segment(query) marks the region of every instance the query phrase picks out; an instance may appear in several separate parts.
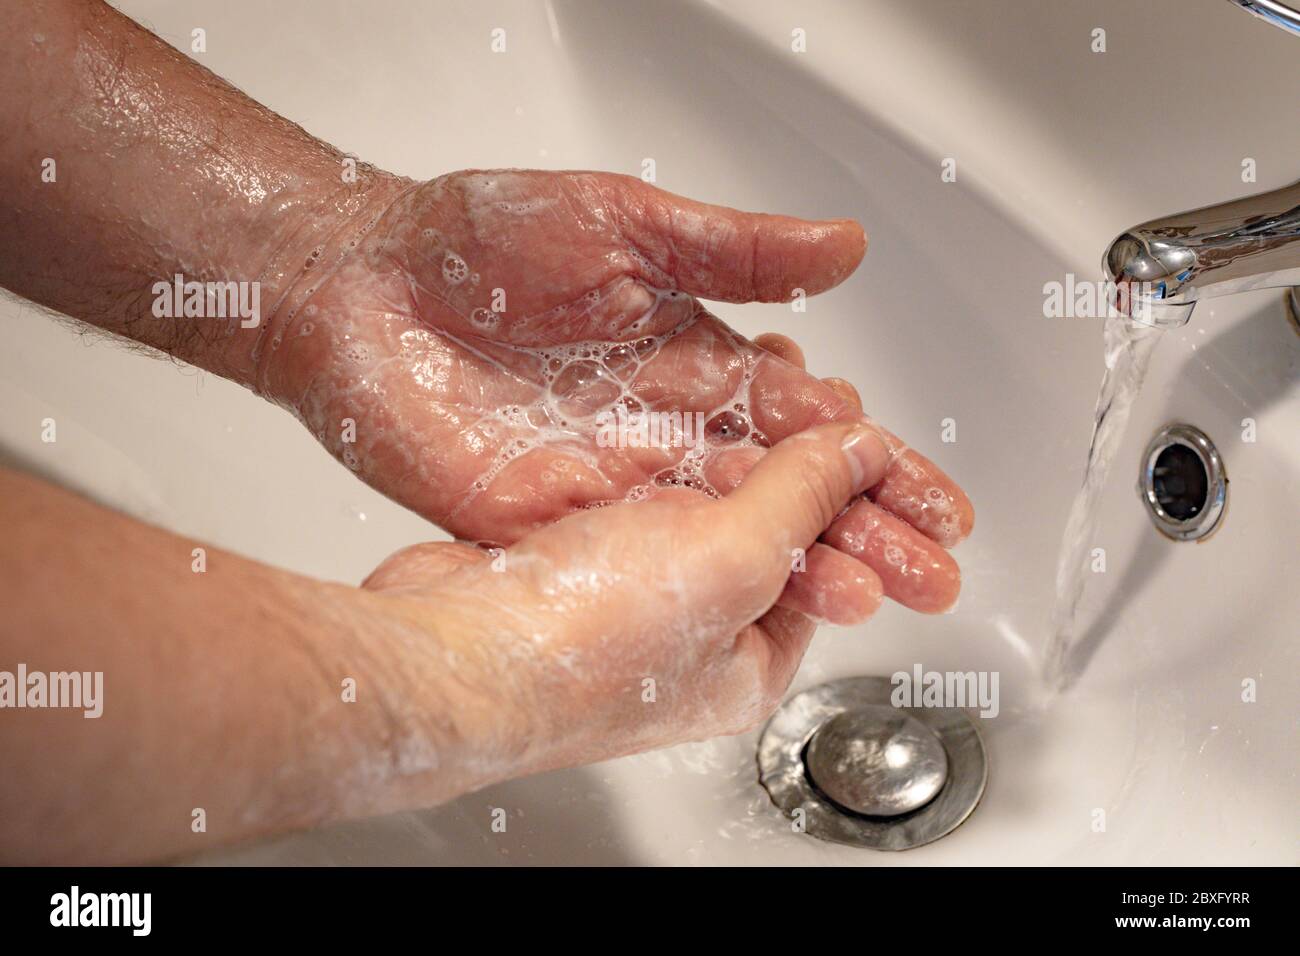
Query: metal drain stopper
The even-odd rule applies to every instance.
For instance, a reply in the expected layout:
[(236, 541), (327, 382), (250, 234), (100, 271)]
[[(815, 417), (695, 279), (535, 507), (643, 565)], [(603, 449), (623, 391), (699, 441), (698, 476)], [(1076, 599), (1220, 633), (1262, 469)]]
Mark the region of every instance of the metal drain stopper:
[(858, 710), (846, 711), (828, 720), (812, 736), (805, 755), (805, 765), (814, 784), (840, 806), (868, 816), (889, 817), (911, 812), (930, 802), (942, 789), (948, 774), (947, 754), (935, 734), (917, 719), (893, 707), (869, 706)]
[(757, 757), (760, 782), (775, 805), (791, 820), (794, 831), (825, 841), (881, 850), (904, 850), (930, 843), (953, 831), (973, 812), (987, 783), (987, 755), (974, 723), (961, 709), (892, 707), (890, 678), (858, 677), (833, 681), (796, 694), (780, 706), (761, 735)]

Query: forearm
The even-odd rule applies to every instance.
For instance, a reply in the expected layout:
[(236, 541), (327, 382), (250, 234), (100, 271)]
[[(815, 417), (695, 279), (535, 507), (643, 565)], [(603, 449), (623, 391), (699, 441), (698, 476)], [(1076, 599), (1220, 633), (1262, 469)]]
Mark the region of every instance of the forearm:
[[(6, 4), (0, 14), (0, 125), (7, 133), (0, 141), (0, 284), (30, 300), (170, 353), (242, 383), (254, 385), (258, 363), (296, 296), (348, 249), (350, 223), (363, 222), (404, 188), (401, 181), (361, 165), (353, 170), (340, 153), (246, 96), (105, 4), (84, 0), (49, 0), (31, 4)], [(175, 300), (154, 307), (178, 274), (184, 282), (245, 283), (240, 314), (188, 316)], [(231, 311), (210, 300), (209, 313)], [(157, 316), (169, 305), (180, 317)], [(218, 297), (237, 301), (223, 286)]]
[[(101, 672), (100, 717), (86, 718), (81, 707), (17, 706), (11, 697), (0, 710), (0, 858), (7, 862), (135, 862), (196, 852), (212, 845), (398, 808), (430, 805), (490, 781), (478, 765), (486, 708), (463, 673), (452, 675), (449, 660), (472, 661), (472, 653), (449, 653), (452, 628), (361, 590), (304, 579), (210, 548), (202, 572), (194, 571), (193, 543), (110, 512), (27, 476), (0, 470), (0, 517), (7, 534), (0, 556), (0, 673)], [(194, 831), (199, 809), (206, 831)]]

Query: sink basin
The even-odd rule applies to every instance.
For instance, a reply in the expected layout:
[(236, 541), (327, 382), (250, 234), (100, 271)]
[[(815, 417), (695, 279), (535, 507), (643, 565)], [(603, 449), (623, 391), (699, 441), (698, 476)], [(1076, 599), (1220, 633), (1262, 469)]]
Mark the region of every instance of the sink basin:
[[(653, 157), (660, 187), (717, 203), (810, 216), (856, 216), (872, 242), (860, 273), (807, 307), (718, 305), (717, 314), (749, 335), (774, 329), (796, 337), (815, 372), (854, 380), (869, 411), (960, 480), (977, 506), (976, 534), (957, 550), (965, 585), (956, 613), (927, 618), (887, 605), (867, 627), (821, 631), (790, 693), (836, 678), (913, 670), (1000, 672), (999, 714), (977, 721), (989, 754), (989, 783), (980, 807), (952, 835), (897, 855), (822, 843), (793, 830), (757, 783), (756, 732), (507, 783), (427, 811), (356, 822), (203, 856), (205, 863), (716, 864), (1297, 864), (1297, 550), (1300, 545), (1300, 340), (1277, 290), (1201, 303), (1188, 326), (1164, 333), (1103, 501), (1099, 538), (1108, 570), (1091, 576), (1082, 610), (1088, 668), (1066, 696), (1050, 696), (1037, 675), (1054, 595), (1057, 548), (1086, 455), (1102, 358), (1100, 320), (1044, 318), (1044, 283), (1098, 279), (1100, 253), (1130, 223), (1300, 179), (1300, 128), (1289, 122), (1300, 81), (1298, 42), (1225, 4), (1099, 2), (1084, 6), (1015, 2), (836, 5), (719, 0), (711, 4), (450, 3), (435, 17), (420, 4), (208, 5), (125, 1), (122, 9), (167, 37), (186, 37), (193, 22), (208, 27), (207, 67), (341, 148), (413, 177), (479, 165), (639, 171)], [(397, 547), (441, 535), (340, 469), (290, 417), (224, 381), (92, 341), (13, 302), (1, 303), (14, 344), (0, 357), (1, 446), (6, 456), (147, 520), (299, 572), (355, 583)], [(1216, 442), (1230, 477), (1227, 517), (1208, 540), (1171, 543), (1153, 529), (1133, 487), (1147, 438), (1170, 420), (1195, 424)], [(1186, 125), (1172, 106), (1131, 112), (1132, 91), (1155, 73), (1197, 106), (1202, 122)], [(245, 23), (277, 19), (276, 50), (243, 41)], [(58, 445), (42, 445), (38, 422), (58, 418)], [(1090, 52), (1093, 28), (1110, 29), (1109, 52)], [(507, 29), (507, 53), (490, 53), (490, 30)], [(1243, 157), (1255, 159), (1259, 183), (1241, 182)], [(793, 29), (805, 30), (807, 53), (790, 50)], [(956, 159), (957, 182), (941, 179), (942, 160)], [(311, 62), (312, 83), (284, 65)], [(492, 830), (495, 808), (506, 811), (506, 832)]]

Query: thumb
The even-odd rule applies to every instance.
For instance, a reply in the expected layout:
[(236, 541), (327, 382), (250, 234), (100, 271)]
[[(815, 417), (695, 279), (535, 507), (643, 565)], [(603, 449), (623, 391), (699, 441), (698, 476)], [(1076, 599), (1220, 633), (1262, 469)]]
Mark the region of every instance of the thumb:
[(780, 558), (788, 569), (789, 549), (810, 547), (828, 527), (852, 497), (879, 483), (889, 465), (891, 454), (875, 426), (861, 420), (824, 425), (796, 434), (779, 443), (760, 460), (735, 491), (721, 502), (729, 511), (729, 519), (741, 526), (742, 539)]
[(810, 296), (839, 284), (856, 269), (866, 251), (866, 237), (859, 223), (845, 219), (814, 221), (779, 215), (746, 212), (700, 202), (664, 191), (633, 177), (609, 176), (610, 198), (623, 216), (620, 227), (657, 268), (673, 277), (679, 289), (697, 297), (726, 302), (788, 301), (797, 287)]

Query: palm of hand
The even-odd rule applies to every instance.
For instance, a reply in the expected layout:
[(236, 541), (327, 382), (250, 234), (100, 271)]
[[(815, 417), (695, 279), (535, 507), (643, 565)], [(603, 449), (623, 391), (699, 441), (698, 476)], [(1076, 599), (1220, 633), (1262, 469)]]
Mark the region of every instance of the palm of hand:
[[(356, 240), (357, 250), (317, 283), (280, 335), (276, 397), (295, 411), (327, 448), (371, 485), (464, 539), (511, 544), (530, 531), (586, 506), (649, 495), (658, 485), (682, 485), (725, 495), (770, 444), (808, 427), (858, 413), (824, 383), (740, 337), (704, 310), (694, 295), (730, 301), (787, 301), (796, 286), (811, 295), (835, 284), (855, 268), (865, 245), (856, 223), (819, 223), (745, 214), (679, 199), (633, 179), (603, 173), (461, 172), (407, 190)], [(925, 460), (908, 452), (875, 494), (893, 501), (903, 520), (871, 513), (868, 522), (893, 521), (893, 538), (922, 556), (913, 564), (952, 562), (923, 537), (954, 544), (969, 528), (969, 505), (954, 484)], [(655, 426), (659, 440), (650, 448), (636, 425)], [(631, 431), (612, 431), (620, 406)], [(668, 413), (649, 423), (644, 413)]]

